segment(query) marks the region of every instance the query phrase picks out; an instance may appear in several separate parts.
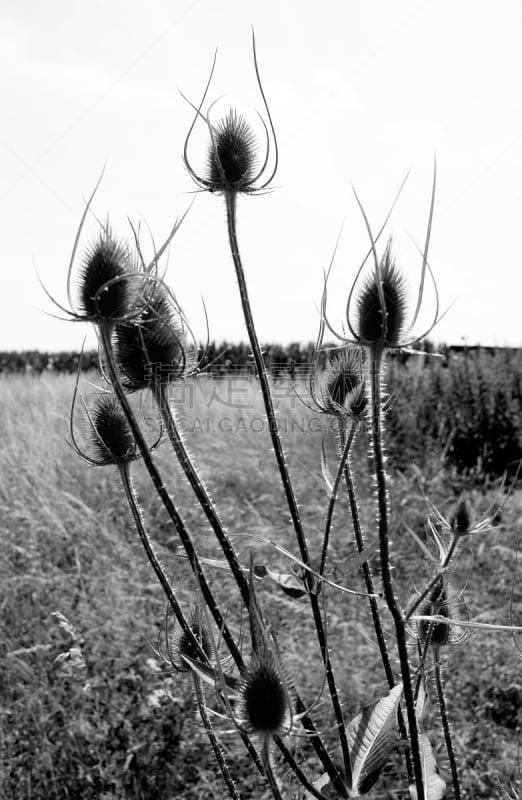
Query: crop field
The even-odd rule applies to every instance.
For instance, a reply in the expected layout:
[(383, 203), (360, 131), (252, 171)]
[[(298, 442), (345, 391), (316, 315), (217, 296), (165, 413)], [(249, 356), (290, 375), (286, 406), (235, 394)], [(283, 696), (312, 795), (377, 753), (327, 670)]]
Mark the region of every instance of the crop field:
[[(157, 642), (165, 623), (166, 601), (141, 548), (116, 468), (83, 463), (69, 443), (69, 420), (75, 377), (44, 373), (40, 376), (0, 376), (0, 599), (0, 799), (5, 800), (219, 800), (226, 790), (195, 710), (191, 675), (165, 668)], [(430, 572), (425, 523), (435, 506), (443, 516), (465, 490), (477, 521), (490, 517), (486, 530), (466, 537), (450, 578), (459, 602), (472, 622), (485, 624), (442, 652), (446, 699), (464, 798), (468, 800), (515, 799), (521, 792), (522, 634), (486, 626), (522, 626), (522, 587), (517, 556), (520, 549), (522, 494), (517, 482), (522, 450), (522, 352), (500, 350), (495, 353), (461, 353), (445, 359), (423, 356), (391, 359), (387, 369), (389, 400), (385, 417), (391, 514), (391, 560), (400, 597), (404, 605)], [(267, 430), (259, 386), (254, 377), (201, 377), (172, 386), (170, 399), (187, 442), (245, 568), (256, 565), (259, 601), (274, 630), (286, 669), (326, 740), (330, 736), (322, 661), (305, 598), (290, 596), (270, 575), (292, 575), (293, 562), (282, 550), (298, 553)], [(280, 378), (272, 387), (284, 446), (314, 564), (319, 558), (328, 492), (321, 470), (322, 441), (333, 472), (337, 454), (329, 421), (306, 406), (308, 386)], [(349, 718), (388, 690), (365, 597), (339, 593), (328, 601), (329, 645), (345, 710)], [(207, 573), (225, 615), (239, 604), (211, 531), (167, 445), (164, 441), (154, 452), (169, 490), (208, 568)], [(178, 536), (151, 486), (142, 463), (132, 464), (133, 481), (154, 543), (186, 613), (198, 602), (199, 589), (190, 578)], [(363, 593), (364, 585), (351, 562), (357, 552), (345, 497), (336, 505), (327, 575)], [(216, 716), (215, 723), (245, 800), (271, 797), (252, 766), (231, 721)], [(351, 459), (357, 464), (357, 490), (368, 551), (378, 546), (366, 433), (360, 430)], [(396, 778), (404, 769), (400, 743), (370, 795), (375, 800), (407, 797)], [(449, 773), (435, 698), (430, 706), (430, 739), (442, 775)], [(288, 744), (319, 778), (320, 770), (307, 737), (291, 734)], [(147, 397), (138, 399), (140, 418), (151, 443), (158, 437), (159, 423)], [(302, 797), (276, 754), (274, 766), (289, 799)], [(394, 627), (387, 619), (384, 633), (392, 641)], [(92, 383), (80, 381), (84, 396), (93, 391)], [(239, 642), (249, 637), (234, 628)]]

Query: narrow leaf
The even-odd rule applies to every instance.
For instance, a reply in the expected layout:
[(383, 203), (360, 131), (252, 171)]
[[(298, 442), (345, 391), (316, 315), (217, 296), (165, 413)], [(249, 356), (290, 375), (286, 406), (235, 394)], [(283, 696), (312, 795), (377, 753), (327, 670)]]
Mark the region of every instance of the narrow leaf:
[(330, 495), (333, 493), (334, 483), (328, 463), (325, 444), (325, 439), (324, 435), (322, 439), (321, 450), (321, 468), (322, 474), (328, 489)]
[(374, 785), (397, 742), (396, 730), (397, 726), (397, 710), (403, 688), (401, 684), (397, 684), (386, 697), (362, 710), (349, 724), (347, 728), (348, 740), (352, 757), (352, 777), (354, 797), (366, 794)]
[(289, 596), (293, 598), (299, 598), (305, 595), (306, 591), (301, 583), (293, 573), (288, 574), (273, 571), (262, 565), (256, 565), (253, 569), (254, 575), (260, 579), (267, 577), (276, 582), (283, 591)]
[[(192, 670), (197, 676), (199, 678), (214, 688), (216, 686), (218, 679), (218, 672), (214, 668), (204, 664), (201, 662), (188, 656), (181, 654), (181, 658)], [(222, 672), (222, 678), (227, 688), (234, 692), (238, 692), (241, 684), (240, 680), (237, 679), (232, 676)]]
[[(424, 787), (424, 794), (425, 800), (441, 800), (445, 797), (446, 783), (440, 776), (431, 745), (428, 737), (426, 733), (420, 732), (419, 739)], [(411, 800), (417, 800), (417, 791), (415, 785), (410, 785), (410, 796)]]

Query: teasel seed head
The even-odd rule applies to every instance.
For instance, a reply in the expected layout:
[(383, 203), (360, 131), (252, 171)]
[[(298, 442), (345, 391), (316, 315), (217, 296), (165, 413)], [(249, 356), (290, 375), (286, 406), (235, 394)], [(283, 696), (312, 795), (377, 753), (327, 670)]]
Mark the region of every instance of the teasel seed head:
[(239, 721), (242, 727), (250, 734), (256, 734), (263, 738), (277, 736), (283, 736), (290, 732), (292, 724), (292, 694), (281, 666), (270, 650), (266, 646), (255, 656), (244, 674), (240, 694)]
[(234, 109), (230, 108), (227, 114), (212, 129), (212, 138), (208, 155), (208, 173), (206, 178), (209, 190), (213, 192), (248, 192), (256, 175), (256, 140), (253, 130), (245, 118)]
[(374, 270), (361, 289), (356, 299), (356, 319), (352, 326), (360, 344), (373, 346), (378, 345), (385, 347), (400, 347), (404, 341), (407, 330), (407, 315), (408, 307), (405, 281), (392, 256), (390, 239), (380, 263), (379, 268)]
[(321, 383), (319, 391), (320, 397), (317, 401), (317, 405), (325, 412), (338, 417), (349, 416), (357, 421), (363, 420), (366, 411), (367, 401), (366, 390), (361, 368), (362, 354), (360, 348), (348, 348), (339, 355), (335, 356), (328, 362), (321, 378)]
[(424, 645), (429, 639), (429, 644), (434, 646), (455, 645), (463, 641), (467, 635), (466, 629), (458, 626), (458, 619), (468, 619), (467, 607), (464, 600), (454, 595), (447, 582), (442, 579), (436, 583), (427, 596), (420, 604), (416, 613), (420, 616), (440, 616), (453, 621), (452, 625), (440, 622), (424, 620), (417, 620), (417, 636)]
[(95, 456), (91, 461), (100, 465), (105, 464), (116, 464), (121, 465), (136, 458), (136, 444), (131, 430), (115, 395), (109, 392), (105, 392), (97, 396), (93, 406), (89, 412), (89, 436)]
[(466, 494), (464, 492), (458, 500), (450, 514), (448, 522), (453, 533), (457, 536), (464, 536), (471, 531), (473, 522), (471, 505)]
[(87, 253), (82, 264), (78, 281), (80, 311), (86, 318), (95, 323), (100, 323), (122, 319), (132, 313), (137, 297), (135, 284), (131, 276), (133, 272), (131, 256), (127, 246), (115, 240), (110, 230), (107, 227)]
[[(200, 654), (187, 632), (180, 628), (175, 631), (171, 639), (169, 639), (168, 645), (171, 661), (175, 669), (180, 672), (187, 672), (190, 668), (188, 664), (184, 661), (183, 656), (198, 661), (202, 660)], [(213, 653), (213, 646), (212, 639), (203, 615), (198, 608), (193, 613), (189, 626), (195, 638), (201, 647), (206, 656), (210, 659)]]
[(149, 387), (153, 381), (167, 383), (177, 379), (184, 373), (187, 363), (184, 328), (182, 317), (167, 289), (161, 282), (154, 282), (145, 289), (146, 302), (137, 318), (117, 325), (114, 332), (114, 347), (118, 366), (122, 373), (124, 386), (129, 390), (136, 391)]

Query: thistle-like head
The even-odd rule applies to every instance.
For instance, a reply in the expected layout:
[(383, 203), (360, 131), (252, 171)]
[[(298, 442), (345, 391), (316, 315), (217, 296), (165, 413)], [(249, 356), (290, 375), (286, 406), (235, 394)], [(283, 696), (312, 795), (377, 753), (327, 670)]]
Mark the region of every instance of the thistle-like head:
[[(405, 276), (397, 264), (392, 248), (391, 236), (382, 256), (378, 256), (377, 247), (380, 238), (387, 225), (396, 202), (405, 183), (402, 184), (378, 233), (374, 236), (364, 208), (355, 192), (355, 196), (364, 220), (370, 241), (370, 247), (357, 272), (349, 293), (346, 312), (346, 319), (349, 336), (337, 332), (331, 325), (326, 316), (326, 284), (333, 260), (327, 274), (322, 301), (323, 324), (339, 339), (348, 344), (354, 344), (376, 351), (409, 347), (428, 335), (439, 319), (439, 304), (437, 287), (428, 263), (428, 254), (434, 206), (436, 178), (436, 169), (434, 172), (431, 202), (424, 248), (421, 252), (422, 260), (416, 303), (410, 305)], [(435, 300), (432, 320), (427, 329), (419, 334), (412, 334), (419, 317), (428, 276), (432, 280)], [(363, 272), (370, 256), (373, 262), (372, 267), (368, 272)]]
[(358, 423), (363, 420), (366, 412), (367, 402), (366, 388), (362, 372), (362, 352), (359, 348), (349, 347), (328, 361), (316, 387), (314, 379), (311, 383), (311, 393), (317, 411), (341, 418), (349, 417)]
[[(198, 107), (185, 141), (183, 160), (188, 172), (199, 187), (210, 192), (234, 196), (239, 193), (252, 194), (267, 188), (274, 178), (277, 169), (278, 157), (277, 141), (269, 109), (260, 78), (256, 52), (255, 39), (253, 34), (253, 52), (256, 77), (268, 120), (268, 126), (259, 114), (265, 136), (265, 152), (263, 157), (251, 123), (242, 114), (232, 107), (216, 122), (211, 120), (210, 115), (214, 103), (204, 115), (202, 108), (206, 98), (215, 67), (215, 58), (203, 97)], [(209, 134), (207, 169), (203, 174), (199, 174), (191, 165), (188, 156), (188, 147), (198, 118), (206, 123)], [(274, 156), (271, 160), (271, 137), (273, 142)], [(274, 161), (270, 168), (269, 161)]]
[(291, 692), (279, 661), (267, 646), (256, 654), (243, 676), (239, 699), (239, 725), (250, 734), (256, 734), (262, 738), (287, 735), (291, 729), (293, 713)]
[(200, 609), (196, 608), (192, 614), (189, 626), (192, 636), (188, 631), (181, 628), (175, 631), (173, 635), (168, 639), (168, 650), (171, 662), (175, 670), (182, 672), (186, 672), (191, 669), (185, 658), (197, 661), (201, 660), (201, 656), (197, 646), (198, 645), (209, 660), (213, 654), (213, 642), (204, 617)]
[(417, 620), (417, 636), (422, 645), (428, 645), (440, 647), (446, 645), (458, 645), (467, 637), (467, 630), (463, 626), (459, 626), (459, 622), (468, 622), (468, 616), (467, 607), (463, 599), (454, 593), (448, 582), (442, 578), (432, 587), (427, 595), (421, 602), (416, 611), (416, 616), (425, 618)]
[(392, 244), (390, 239), (377, 269), (373, 270), (355, 297), (355, 320), (351, 323), (357, 340), (361, 345), (393, 348), (401, 347), (407, 338), (408, 326), (408, 300), (405, 279), (396, 264), (391, 248)]
[(133, 280), (133, 270), (130, 252), (126, 245), (116, 240), (110, 230), (106, 229), (100, 235), (97, 240), (88, 250), (83, 260), (77, 280), (78, 292), (78, 303), (81, 315), (86, 319), (95, 323), (115, 322), (124, 318), (133, 312), (136, 307), (137, 297), (136, 286)]
[(76, 387), (71, 412), (70, 435), (73, 448), (77, 454), (90, 464), (94, 466), (115, 465), (122, 467), (127, 465), (137, 457), (137, 448), (131, 429), (115, 395), (109, 391), (100, 391), (88, 406), (82, 397), (86, 422), (86, 434), (87, 450), (82, 449), (77, 442), (73, 427), (73, 420), (78, 389)]
[(186, 333), (183, 315), (166, 286), (158, 278), (145, 283), (144, 300), (141, 311), (135, 318), (119, 324), (114, 329), (114, 347), (117, 364), (122, 374), (124, 386), (129, 390), (135, 391), (147, 388), (154, 382), (168, 383), (179, 378), (184, 374), (187, 364)]

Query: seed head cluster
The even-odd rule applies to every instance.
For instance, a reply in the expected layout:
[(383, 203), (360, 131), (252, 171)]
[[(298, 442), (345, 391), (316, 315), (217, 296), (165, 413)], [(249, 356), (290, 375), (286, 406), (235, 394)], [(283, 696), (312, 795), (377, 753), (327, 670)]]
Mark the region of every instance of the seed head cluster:
[(184, 343), (184, 332), (181, 318), (165, 286), (161, 283), (155, 283), (145, 291), (146, 302), (137, 319), (116, 325), (114, 336), (114, 343), (117, 362), (123, 376), (123, 382), (127, 389), (135, 391), (147, 388), (154, 381), (168, 382), (180, 377), (184, 371), (187, 359)]

